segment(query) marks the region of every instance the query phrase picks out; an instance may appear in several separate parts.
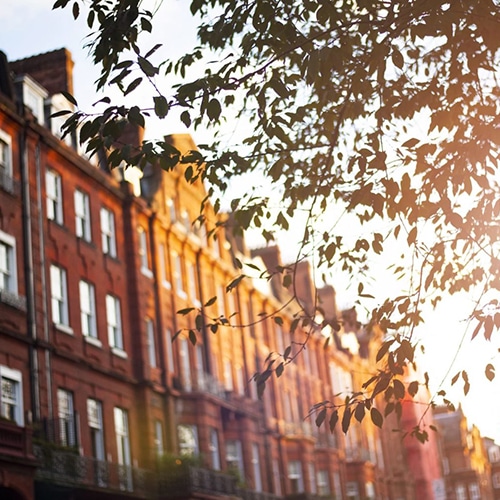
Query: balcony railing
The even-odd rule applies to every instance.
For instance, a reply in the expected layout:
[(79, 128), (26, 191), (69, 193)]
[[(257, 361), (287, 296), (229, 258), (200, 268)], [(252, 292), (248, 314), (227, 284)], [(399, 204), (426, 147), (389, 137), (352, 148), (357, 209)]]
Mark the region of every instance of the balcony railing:
[(35, 476), (40, 480), (47, 481), (54, 484), (68, 485), (86, 488), (100, 489), (135, 493), (134, 497), (145, 498), (151, 487), (151, 481), (148, 473), (144, 470), (133, 467), (97, 460), (93, 458), (80, 456), (75, 451), (58, 449), (47, 445), (35, 445), (34, 449), (35, 455), (40, 463)]
[(238, 489), (236, 495), (243, 500), (280, 500), (283, 498), (276, 495), (270, 493), (264, 492), (260, 492), (252, 491), (248, 490)]
[(33, 459), (32, 432), (30, 428), (18, 426), (16, 423), (8, 420), (0, 419), (0, 454), (18, 457), (22, 458)]
[(158, 490), (160, 498), (168, 498), (185, 497), (193, 494), (220, 495), (228, 495), (235, 496), (237, 492), (236, 485), (237, 479), (236, 477), (211, 470), (187, 465), (182, 465), (159, 473), (158, 482)]

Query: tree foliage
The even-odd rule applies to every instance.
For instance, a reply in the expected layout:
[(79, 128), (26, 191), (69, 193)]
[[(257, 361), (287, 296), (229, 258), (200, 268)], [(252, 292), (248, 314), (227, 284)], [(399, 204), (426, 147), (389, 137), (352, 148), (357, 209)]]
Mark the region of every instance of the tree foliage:
[[(81, 141), (92, 151), (115, 148), (109, 157), (110, 165), (159, 163), (166, 171), (181, 163), (196, 165), (186, 170), (186, 180), (205, 179), (214, 198), (231, 196), (227, 188), (236, 176), (257, 171), (275, 185), (281, 200), (281, 211), (269, 212), (266, 199), (253, 195), (228, 201), (240, 230), (258, 226), (266, 240), (272, 240), (275, 228), (287, 230), (299, 210), (308, 214), (297, 261), (315, 251), (318, 267), (338, 265), (355, 276), (363, 275), (370, 255), (383, 253), (389, 245), (405, 243), (411, 266), (393, 266), (395, 276), (409, 280), (404, 294), (383, 298), (371, 312), (371, 323), (380, 325), (392, 338), (381, 346), (378, 359), (384, 367), (363, 387), (370, 392), (347, 400), (340, 425), (346, 431), (352, 416), (360, 420), (367, 411), (378, 426), (384, 417), (371, 403), (377, 394), (384, 394), (387, 404), (384, 414), (399, 410), (404, 393), (416, 394), (419, 382), (413, 382), (405, 389), (398, 378), (405, 366), (414, 362), (414, 329), (422, 320), (424, 304), (436, 304), (445, 295), (478, 288), (492, 301), (471, 311), (475, 332), (489, 339), (500, 325), (497, 295), (500, 288), (499, 233), (500, 203), (497, 162), (500, 138), (498, 69), (500, 12), (497, 0), (205, 0), (191, 0), (190, 10), (198, 20), (199, 47), (175, 60), (168, 59), (168, 47), (148, 46), (147, 32), (153, 30), (154, 14), (141, 8), (140, 0), (95, 0), (91, 2), (58, 0), (53, 7), (71, 6), (74, 18), (84, 15), (93, 34), (89, 45), (95, 64), (101, 69), (96, 88), (118, 87), (131, 103), (135, 88), (146, 85), (152, 90), (150, 107), (115, 105), (105, 96), (106, 110), (94, 116), (78, 111), (67, 120), (67, 132), (78, 129)], [(143, 127), (149, 114), (163, 119), (175, 110), (187, 127), (220, 127), (226, 120), (243, 119), (249, 123), (249, 135), (229, 149), (216, 140), (200, 152), (183, 155), (163, 140), (145, 142), (140, 149), (116, 146), (127, 122)], [(317, 223), (326, 210), (355, 217), (361, 226), (373, 223), (377, 229), (368, 237), (353, 238)], [(338, 408), (325, 405), (317, 407), (316, 423), (327, 421), (332, 429), (339, 419)], [(262, 385), (271, 374), (283, 371), (269, 366), (255, 378)], [(361, 280), (358, 289), (361, 302), (373, 294)], [(178, 80), (178, 86), (162, 88), (164, 75)], [(490, 364), (484, 372), (491, 381), (496, 372)], [(195, 78), (187, 77), (201, 66), (205, 71)], [(469, 386), (466, 372), (462, 372), (465, 393)], [(291, 280), (289, 270), (281, 269), (285, 279)]]

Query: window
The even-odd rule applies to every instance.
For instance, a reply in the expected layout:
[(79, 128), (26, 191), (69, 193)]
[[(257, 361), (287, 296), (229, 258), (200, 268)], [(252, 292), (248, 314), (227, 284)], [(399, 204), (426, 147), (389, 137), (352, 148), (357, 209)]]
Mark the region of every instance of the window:
[(146, 321), (147, 345), (148, 349), (149, 363), (151, 367), (157, 367), (156, 358), (155, 340), (154, 335), (154, 325), (151, 319), (147, 318)]
[(317, 491), (316, 478), (314, 464), (310, 462), (307, 464), (308, 472), (309, 488), (309, 492), (315, 495), (316, 495)]
[(225, 390), (229, 391), (233, 391), (234, 389), (233, 379), (232, 372), (232, 364), (230, 359), (229, 358), (225, 358), (223, 362), (224, 374), (223, 372), (224, 378), (224, 384)]
[(140, 259), (141, 271), (144, 275), (148, 276), (152, 276), (152, 272), (150, 266), (148, 248), (147, 234), (145, 230), (141, 227), (138, 228), (139, 247), (138, 251)]
[(196, 363), (197, 390), (204, 390), (206, 389), (205, 385), (204, 358), (203, 344), (197, 344), (195, 349)]
[(4, 290), (17, 295), (16, 257), (15, 244), (15, 238), (1, 231), (0, 232), (0, 290)]
[(465, 485), (461, 484), (457, 484), (455, 487), (455, 494), (456, 500), (467, 500), (467, 493)]
[(333, 475), (333, 480), (334, 498), (337, 499), (341, 499), (342, 497), (342, 488), (340, 474), (339, 472), (334, 472)]
[(167, 371), (170, 373), (174, 373), (175, 370), (173, 353), (172, 336), (172, 331), (169, 329), (167, 329), (165, 335), (165, 342), (167, 358)]
[(118, 298), (108, 294), (106, 297), (106, 311), (107, 319), (108, 337), (109, 345), (113, 348), (124, 351), (121, 321), (121, 312), (120, 301)]
[(492, 477), (493, 487), (496, 489), (500, 489), (500, 472), (495, 472)]
[(274, 487), (274, 494), (279, 497), (282, 497), (281, 476), (279, 462), (277, 459), (273, 459), (272, 464), (273, 477)]
[(195, 456), (199, 454), (198, 437), (198, 433), (196, 425), (178, 425), (177, 428), (178, 432), (179, 444), (179, 453), (182, 455)]
[(368, 482), (366, 483), (365, 484), (365, 493), (366, 497), (364, 497), (368, 500), (373, 500), (376, 498), (375, 493), (375, 487), (373, 482)]
[(319, 470), (317, 473), (316, 482), (317, 480), (317, 494), (320, 496), (329, 496), (330, 494), (330, 488), (328, 476), (328, 470)]
[(56, 325), (69, 326), (68, 311), (67, 285), (66, 278), (66, 271), (63, 269), (55, 265), (51, 265), (50, 268), (51, 292), (52, 316), (52, 320)]
[(252, 445), (252, 463), (254, 482), (254, 491), (258, 492), (262, 492), (262, 480), (260, 467), (259, 450), (258, 444), (254, 443)]
[(103, 207), (100, 212), (101, 231), (102, 239), (102, 249), (103, 253), (108, 255), (112, 257), (116, 257), (116, 244), (115, 227), (114, 214), (109, 210)]
[(236, 375), (237, 391), (239, 395), (244, 396), (245, 394), (245, 387), (246, 385), (245, 380), (244, 371), (243, 367), (240, 365), (236, 367), (235, 372), (236, 370)]
[(190, 263), (188, 267), (189, 294), (191, 300), (195, 306), (199, 307), (201, 304), (199, 299), (198, 286), (197, 272), (195, 264)]
[(58, 389), (57, 392), (58, 416), (59, 426), (59, 441), (62, 446), (76, 446), (76, 433), (74, 416), (73, 393), (64, 389)]
[(227, 440), (226, 443), (226, 460), (227, 468), (231, 470), (239, 473), (241, 479), (245, 478), (244, 477), (244, 464), (243, 459), (242, 446), (241, 441), (237, 440)]
[(182, 266), (182, 259), (180, 255), (173, 253), (174, 267), (174, 281), (177, 295), (183, 298), (188, 297), (184, 289), (183, 277)]
[(170, 199), (168, 200), (167, 201), (167, 207), (169, 212), (171, 225), (177, 221), (177, 213), (175, 204), (175, 200)]
[(159, 420), (155, 420), (154, 424), (155, 442), (155, 446), (156, 454), (159, 458), (160, 457), (164, 454), (163, 433), (163, 426), (161, 421)]
[(347, 500), (359, 500), (359, 490), (358, 483), (356, 482), (350, 481), (352, 482), (347, 482), (346, 487)]
[(302, 470), (302, 465), (300, 461), (290, 461), (288, 464), (288, 476), (290, 481), (291, 491), (294, 493), (299, 493), (304, 492), (304, 488)]
[(162, 284), (165, 288), (170, 289), (171, 287), (170, 281), (168, 276), (166, 252), (165, 245), (162, 243), (160, 243), (158, 249), (159, 266), (160, 278)]
[(216, 289), (217, 303), (217, 309), (219, 317), (225, 317), (226, 315), (225, 305), (224, 300), (224, 287), (221, 285), (217, 285)]
[(107, 463), (105, 460), (105, 454), (103, 428), (102, 403), (94, 399), (89, 398), (87, 401), (87, 418), (90, 431), (91, 443), (91, 455), (96, 461), (94, 464), (96, 478), (98, 486), (106, 486), (108, 476)]
[(118, 463), (121, 467), (119, 469), (119, 476), (120, 488), (128, 491), (132, 490), (132, 476), (131, 465), (130, 444), (128, 418), (128, 412), (120, 408), (116, 407), (114, 409), (114, 416), (115, 432), (117, 447), (117, 457)]
[(10, 420), (16, 423), (20, 426), (24, 425), (23, 415), (22, 383), (22, 376), (20, 371), (16, 370), (0, 365), (0, 417)]
[(62, 189), (61, 176), (53, 170), (46, 170), (46, 188), (47, 218), (61, 224), (63, 223), (62, 194)]
[(478, 483), (470, 483), (468, 487), (469, 493), (469, 499), (472, 500), (480, 500), (481, 498), (480, 489)]
[(85, 240), (86, 241), (91, 241), (91, 224), (89, 202), (89, 195), (79, 190), (76, 190), (74, 195), (75, 211), (75, 215), (76, 219), (75, 224), (75, 228), (76, 236)]
[(500, 447), (497, 445), (493, 445), (495, 446), (491, 446), (488, 450), (489, 460), (492, 463), (500, 462)]
[(221, 468), (220, 458), (219, 445), (218, 433), (216, 429), (212, 428), (210, 430), (210, 440), (209, 447), (211, 458), (212, 468), (215, 470), (220, 470)]
[(4, 188), (6, 191), (11, 192), (13, 191), (12, 167), (12, 158), (11, 137), (2, 131), (0, 129), (0, 186)]
[(95, 294), (93, 285), (85, 281), (81, 280), (79, 284), (80, 298), (81, 322), (81, 329), (84, 336), (97, 339), (96, 315), (95, 304)]
[(192, 383), (190, 362), (189, 351), (189, 340), (182, 336), (179, 340), (181, 372), (182, 382), (182, 386), (185, 391), (192, 391)]

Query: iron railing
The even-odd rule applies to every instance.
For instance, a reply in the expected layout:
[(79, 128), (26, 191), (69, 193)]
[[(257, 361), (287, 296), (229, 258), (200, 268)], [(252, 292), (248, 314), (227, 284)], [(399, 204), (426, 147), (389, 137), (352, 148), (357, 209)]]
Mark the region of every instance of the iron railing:
[(237, 491), (236, 486), (237, 478), (233, 476), (215, 471), (198, 467), (187, 465), (181, 465), (158, 473), (158, 491), (160, 498), (168, 498), (185, 497), (193, 494), (222, 495), (228, 495), (235, 496)]
[(148, 490), (152, 485), (147, 471), (133, 467), (97, 460), (91, 457), (80, 456), (75, 451), (57, 449), (53, 446), (36, 444), (33, 452), (40, 463), (35, 476), (40, 480), (57, 484), (128, 492), (132, 492), (139, 497), (146, 497)]

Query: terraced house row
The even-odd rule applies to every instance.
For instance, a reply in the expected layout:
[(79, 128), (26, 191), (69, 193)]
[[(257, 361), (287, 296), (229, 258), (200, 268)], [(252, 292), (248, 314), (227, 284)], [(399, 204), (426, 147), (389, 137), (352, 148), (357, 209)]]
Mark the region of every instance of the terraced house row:
[[(60, 91), (73, 92), (71, 55), (63, 49), (10, 63), (2, 53), (0, 79), (0, 498), (8, 500), (55, 499), (206, 498), (228, 496), (254, 500), (279, 498), (386, 499), (432, 498), (433, 485), (442, 478), (435, 442), (408, 453), (402, 441), (388, 428), (381, 431), (365, 420), (346, 435), (317, 426), (307, 413), (313, 404), (356, 389), (365, 378), (381, 339), (381, 332), (362, 330), (353, 311), (337, 311), (334, 288), (315, 290), (307, 263), (299, 264), (295, 280), (301, 304), (310, 312), (319, 296), (326, 319), (344, 325), (326, 349), (324, 333), (316, 327), (305, 348), (280, 379), (271, 376), (261, 400), (251, 379), (269, 355), (279, 356), (289, 344), (299, 349), (305, 333), (288, 334), (295, 309), (282, 311), (283, 325), (272, 318), (288, 296), (279, 279), (247, 278), (228, 294), (225, 287), (240, 273), (235, 258), (273, 271), (281, 262), (277, 247), (248, 251), (242, 238), (220, 230), (215, 238), (207, 236), (220, 219), (206, 206), (205, 223), (196, 222), (206, 193), (202, 184), (187, 185), (181, 169), (168, 173), (150, 165), (140, 183), (126, 181), (123, 170), (108, 171), (105, 157), (89, 160), (73, 136), (61, 139), (59, 118), (49, 118), (56, 111), (71, 107)], [(188, 331), (194, 327), (196, 312), (179, 316), (177, 311), (194, 306), (203, 309), (205, 321), (194, 345)], [(181, 152), (196, 148), (188, 135), (167, 137)], [(230, 318), (231, 325), (219, 327), (215, 335), (207, 325), (220, 317)], [(129, 142), (141, 141), (140, 134), (131, 132)], [(426, 470), (410, 464), (425, 459)], [(407, 411), (410, 423), (419, 417)], [(348, 337), (355, 349), (345, 348)]]

